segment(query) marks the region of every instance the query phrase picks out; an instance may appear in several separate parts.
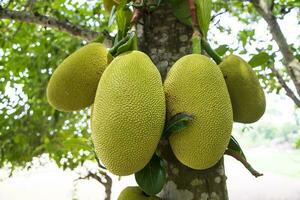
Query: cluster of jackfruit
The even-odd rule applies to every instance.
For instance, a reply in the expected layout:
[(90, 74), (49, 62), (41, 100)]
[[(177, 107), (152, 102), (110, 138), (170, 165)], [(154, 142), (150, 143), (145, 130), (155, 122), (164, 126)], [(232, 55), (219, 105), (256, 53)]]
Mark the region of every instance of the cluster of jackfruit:
[(118, 56), (109, 64), (108, 53), (106, 49), (102, 44), (96, 43), (92, 43), (83, 47), (72, 54), (63, 61), (54, 72), (48, 84), (47, 91), (48, 102), (56, 109), (62, 111), (76, 111), (92, 105), (93, 104), (91, 125), (92, 127), (92, 138), (97, 155), (105, 165), (109, 171), (117, 175), (127, 175), (132, 174), (144, 168), (152, 157), (158, 144), (164, 127), (166, 107), (165, 104), (165, 97), (160, 73), (147, 55), (139, 51), (133, 51), (124, 53)]
[[(75, 52), (65, 59), (54, 72), (47, 87), (47, 97), (50, 104), (59, 111), (76, 111), (92, 105), (91, 123), (92, 131), (92, 137), (96, 154), (111, 173), (122, 176), (133, 174), (144, 168), (150, 160), (155, 152), (163, 131), (166, 118), (169, 120), (178, 113), (185, 112), (192, 114), (194, 118), (193, 122), (184, 130), (169, 137), (170, 144), (175, 155), (180, 162), (189, 167), (198, 170), (207, 169), (217, 163), (224, 153), (231, 135), (233, 121), (247, 123), (255, 122), (262, 116), (265, 110), (265, 96), (257, 78), (249, 64), (239, 57), (233, 55), (229, 56), (218, 66), (206, 56), (195, 54), (187, 55), (179, 59), (173, 66), (168, 73), (166, 80), (162, 83), (160, 73), (147, 55), (139, 51), (132, 51), (121, 54), (110, 62), (109, 53), (103, 45), (98, 43), (90, 43)], [(137, 188), (126, 188), (118, 199), (126, 199), (127, 194), (139, 196), (143, 193)], [(145, 196), (137, 199), (157, 199)]]
[(237, 122), (250, 123), (257, 121), (263, 114), (266, 106), (264, 93), (255, 74), (250, 65), (241, 58), (234, 55), (229, 56), (218, 66), (204, 55), (192, 54), (180, 58), (171, 68), (164, 83), (164, 87), (167, 103), (167, 113), (168, 119), (180, 112), (187, 112), (194, 115), (194, 120), (191, 125), (178, 134), (171, 135), (169, 139), (173, 152), (179, 161), (189, 167), (197, 170), (206, 169), (217, 163), (224, 153), (227, 147), (231, 134), (233, 121)]

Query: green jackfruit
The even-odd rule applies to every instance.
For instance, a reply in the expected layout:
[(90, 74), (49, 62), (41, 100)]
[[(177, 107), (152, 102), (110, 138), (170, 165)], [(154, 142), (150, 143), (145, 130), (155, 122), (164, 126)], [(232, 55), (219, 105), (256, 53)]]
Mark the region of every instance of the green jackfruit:
[(120, 55), (113, 60), (105, 71), (100, 80), (93, 108), (92, 125), (92, 137), (97, 155), (111, 173), (122, 176), (132, 174), (142, 169), (150, 160), (155, 151), (161, 136), (165, 119), (165, 100), (161, 78), (158, 70), (147, 55), (138, 51), (133, 51)]
[(170, 144), (173, 151), (178, 160), (185, 165), (191, 168), (199, 170), (210, 168), (219, 161), (223, 154), (229, 142), (233, 123), (232, 110), (230, 99), (225, 82), (222, 75), (221, 71), (218, 66), (205, 56), (196, 54), (192, 54), (183, 57), (176, 62), (170, 70), (164, 83), (164, 87), (166, 95), (167, 105), (167, 115), (169, 119), (176, 114), (182, 112), (187, 112), (194, 115), (194, 119), (190, 126), (178, 133), (173, 134), (169, 138)]
[(160, 200), (160, 198), (155, 196), (146, 196), (143, 192), (139, 187), (127, 187), (121, 192), (118, 198), (118, 200)]
[(62, 62), (56, 69), (51, 77), (47, 87), (47, 97), (49, 104), (58, 110), (63, 111), (74, 111), (79, 110), (91, 105), (93, 103), (99, 81), (102, 74), (107, 65), (107, 61), (108, 53), (104, 45), (97, 43), (90, 43), (73, 53)]
[(259, 81), (255, 73), (252, 69), (250, 65), (240, 57), (234, 55), (230, 55), (221, 62), (220, 67), (224, 76), (230, 96), (233, 110), (233, 118), (235, 122), (250, 123), (257, 121), (261, 118), (265, 111), (266, 103), (265, 96), (263, 90), (260, 85)]

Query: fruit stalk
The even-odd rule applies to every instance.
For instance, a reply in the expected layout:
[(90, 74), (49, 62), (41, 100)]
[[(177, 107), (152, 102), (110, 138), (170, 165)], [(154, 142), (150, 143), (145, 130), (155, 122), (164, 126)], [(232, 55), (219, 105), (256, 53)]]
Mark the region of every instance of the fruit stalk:
[(190, 12), (191, 14), (192, 27), (193, 27), (194, 34), (199, 34), (201, 38), (201, 34), (200, 34), (198, 25), (196, 11), (195, 0), (188, 0)]
[(134, 26), (138, 23), (139, 19), (143, 16), (143, 12), (142, 9), (138, 8), (134, 8), (133, 15), (131, 20), (131, 24)]
[(229, 149), (227, 149), (224, 154), (227, 155), (231, 156), (242, 163), (245, 167), (251, 174), (257, 178), (257, 177), (262, 176), (263, 176), (263, 174), (255, 170), (244, 158), (234, 151)]
[(196, 54), (201, 54), (201, 40), (202, 36), (199, 30), (197, 19), (196, 11), (195, 0), (188, 0), (190, 12), (191, 14), (192, 26), (193, 30), (192, 43), (192, 52)]
[(218, 64), (220, 64), (222, 61), (221, 57), (217, 54), (218, 53), (214, 51), (206, 40), (202, 38), (201, 41), (201, 45), (202, 47), (211, 58)]

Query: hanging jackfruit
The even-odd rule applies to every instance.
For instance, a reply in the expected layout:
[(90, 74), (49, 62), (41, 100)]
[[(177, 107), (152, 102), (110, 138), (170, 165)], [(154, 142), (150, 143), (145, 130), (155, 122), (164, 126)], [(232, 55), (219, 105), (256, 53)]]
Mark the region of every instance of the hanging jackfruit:
[(57, 68), (52, 75), (48, 84), (47, 89), (47, 97), (49, 104), (58, 110), (63, 111), (76, 111), (84, 108), (89, 106), (93, 103), (98, 83), (103, 72), (107, 65), (107, 61), (108, 53), (104, 45), (97, 43), (91, 43), (76, 51), (66, 58)]
[(173, 66), (170, 70), (164, 83), (164, 87), (166, 95), (167, 105), (167, 115), (169, 119), (176, 114), (182, 112), (188, 112), (194, 116), (193, 122), (185, 129), (178, 133), (172, 134), (169, 138), (170, 144), (173, 151), (178, 160), (185, 165), (191, 168), (199, 170), (206, 169), (212, 166), (218, 162), (224, 153), (229, 141), (231, 133), (233, 121), (232, 116), (232, 109), (229, 96), (226, 85), (221, 72), (218, 66), (205, 56), (196, 54), (192, 54), (180, 58)]
[(240, 57), (233, 55), (231, 55), (226, 58), (219, 65), (221, 69), (225, 79), (230, 96), (233, 110), (233, 118), (235, 122), (249, 123), (253, 123), (261, 118), (265, 111), (266, 103), (265, 96), (263, 90), (260, 85), (259, 81), (255, 73), (252, 69), (250, 65)]
[(142, 169), (150, 160), (155, 151), (161, 136), (165, 119), (165, 100), (161, 78), (158, 70), (147, 55), (139, 51), (134, 51), (122, 54), (114, 59), (105, 71), (99, 83), (93, 107), (92, 126), (92, 137), (97, 155), (110, 172), (117, 175), (127, 175), (132, 174)]
[(140, 188), (138, 187), (130, 186), (132, 187), (126, 187), (120, 194), (118, 198), (118, 200), (160, 200), (160, 198), (155, 196), (146, 196)]

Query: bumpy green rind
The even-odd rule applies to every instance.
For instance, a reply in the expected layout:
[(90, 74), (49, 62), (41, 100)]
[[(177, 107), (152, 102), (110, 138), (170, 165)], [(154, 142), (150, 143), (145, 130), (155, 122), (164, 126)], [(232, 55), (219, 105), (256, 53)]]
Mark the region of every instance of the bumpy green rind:
[(193, 122), (185, 129), (179, 133), (173, 134), (169, 137), (170, 144), (175, 155), (180, 162), (191, 168), (199, 170), (206, 169), (217, 163), (224, 153), (229, 141), (233, 124), (232, 109), (229, 96), (226, 85), (221, 72), (218, 66), (205, 56), (196, 54), (192, 54), (183, 57), (176, 62), (170, 70), (164, 83), (164, 87), (166, 95), (167, 105), (167, 116), (169, 118), (180, 112), (186, 112), (192, 114), (194, 118)]
[(165, 119), (165, 100), (161, 78), (158, 70), (147, 55), (138, 51), (131, 52), (122, 54), (114, 59), (105, 71), (99, 83), (93, 107), (92, 126), (92, 137), (97, 155), (111, 173), (122, 176), (133, 174), (145, 167), (150, 160), (156, 149), (162, 133)]
[(139, 187), (135, 187), (131, 186), (133, 187), (128, 187), (123, 190), (120, 194), (118, 198), (118, 200), (160, 200), (160, 198), (155, 196), (146, 196), (143, 192)]
[(247, 123), (251, 123), (255, 122), (260, 119), (263, 115), (265, 111), (266, 105), (266, 101), (263, 89), (260, 85), (258, 78), (253, 70), (249, 64), (241, 58), (235, 55), (231, 55), (226, 58), (219, 65), (221, 69), (225, 79), (230, 96), (233, 110), (233, 117), (235, 122)]
[(96, 92), (97, 87), (101, 76), (107, 65), (107, 50), (103, 44), (97, 43), (90, 43), (73, 53), (62, 62), (57, 68), (52, 75), (49, 81), (47, 88), (47, 97), (49, 104), (58, 110), (63, 111), (76, 111), (84, 108), (89, 106), (93, 103)]

